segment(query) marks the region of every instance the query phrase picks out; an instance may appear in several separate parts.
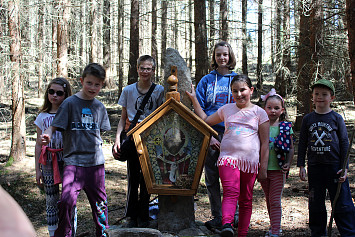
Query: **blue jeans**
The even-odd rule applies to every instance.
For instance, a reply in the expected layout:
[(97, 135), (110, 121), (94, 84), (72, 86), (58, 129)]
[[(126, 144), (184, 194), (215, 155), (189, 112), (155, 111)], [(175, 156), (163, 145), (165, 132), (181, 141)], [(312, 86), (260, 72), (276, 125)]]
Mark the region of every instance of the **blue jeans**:
[[(339, 176), (337, 173), (341, 166), (331, 165), (313, 165), (308, 166), (309, 197), (309, 224), (311, 231), (311, 236), (326, 236), (327, 220), (327, 213), (325, 205), (326, 190), (328, 190), (332, 204), (336, 194)], [(341, 185), (340, 194), (335, 207), (334, 218), (335, 222), (342, 237), (346, 237), (355, 236), (355, 208), (352, 199), (348, 179)]]

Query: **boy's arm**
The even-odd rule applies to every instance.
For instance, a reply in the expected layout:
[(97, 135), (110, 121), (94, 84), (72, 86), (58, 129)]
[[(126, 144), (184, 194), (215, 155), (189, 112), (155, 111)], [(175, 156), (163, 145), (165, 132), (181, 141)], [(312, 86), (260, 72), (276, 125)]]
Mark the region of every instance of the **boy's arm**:
[[(345, 167), (346, 167), (345, 171), (343, 176), (339, 177), (339, 182), (343, 182), (345, 181), (347, 177), (347, 173), (349, 166), (349, 164), (347, 154), (349, 148), (349, 144), (348, 135), (345, 123), (342, 117), (340, 116), (339, 115), (338, 124), (338, 133), (340, 152), (340, 167), (343, 168), (344, 166), (344, 162), (347, 162)], [(341, 168), (340, 170), (336, 173), (341, 174), (342, 170)]]
[(40, 137), (40, 144), (43, 145), (48, 145), (51, 139), (52, 135), (57, 129), (57, 127), (55, 127), (51, 126), (47, 128)]
[(125, 126), (127, 115), (127, 111), (126, 107), (122, 107), (122, 111), (120, 121), (119, 119), (119, 123), (117, 127), (116, 137), (114, 145), (112, 150), (113, 154), (113, 155), (116, 159), (120, 157), (120, 137), (121, 132), (123, 131)]
[(260, 125), (259, 126), (259, 131), (258, 131), (260, 142), (260, 167), (258, 175), (258, 179), (260, 180), (268, 178), (267, 177), (267, 171), (269, 155), (269, 133), (270, 125), (269, 121), (267, 121)]

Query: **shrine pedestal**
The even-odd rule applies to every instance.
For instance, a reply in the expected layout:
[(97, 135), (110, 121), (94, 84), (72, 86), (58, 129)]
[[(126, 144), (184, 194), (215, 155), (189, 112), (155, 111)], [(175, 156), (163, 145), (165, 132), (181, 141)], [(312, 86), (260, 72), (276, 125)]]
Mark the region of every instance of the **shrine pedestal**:
[(159, 195), (158, 200), (159, 198), (159, 206), (158, 229), (161, 231), (167, 231), (178, 232), (184, 229), (190, 228), (194, 226), (195, 222), (194, 205), (194, 200), (193, 196), (177, 196), (163, 195)]

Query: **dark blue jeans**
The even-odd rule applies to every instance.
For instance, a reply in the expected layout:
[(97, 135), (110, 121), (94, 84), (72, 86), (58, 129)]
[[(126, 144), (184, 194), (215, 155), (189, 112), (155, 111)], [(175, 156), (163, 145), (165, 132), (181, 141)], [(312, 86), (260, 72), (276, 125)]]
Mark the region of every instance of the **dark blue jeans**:
[[(328, 190), (332, 204), (336, 194), (339, 176), (337, 173), (341, 166), (329, 165), (314, 165), (308, 167), (309, 197), (309, 224), (311, 231), (311, 237), (326, 236), (327, 220), (327, 213), (325, 205), (326, 190)], [(355, 237), (355, 208), (352, 199), (348, 179), (341, 185), (340, 194), (335, 207), (334, 218), (339, 231), (342, 237)]]

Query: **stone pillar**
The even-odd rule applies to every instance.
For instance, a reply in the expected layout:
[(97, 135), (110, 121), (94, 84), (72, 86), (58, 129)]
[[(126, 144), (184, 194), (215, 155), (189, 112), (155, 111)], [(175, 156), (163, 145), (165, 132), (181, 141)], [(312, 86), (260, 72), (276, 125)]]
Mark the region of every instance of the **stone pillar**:
[(170, 48), (169, 47), (166, 51), (165, 63), (164, 74), (164, 83), (165, 93), (167, 92), (169, 88), (169, 84), (167, 83), (167, 79), (171, 74), (171, 66), (176, 66), (177, 68), (178, 87), (178, 91), (180, 94), (180, 99), (181, 103), (182, 103), (189, 108), (192, 109), (192, 105), (191, 102), (186, 93), (186, 91), (191, 91), (191, 82), (192, 84), (190, 68), (189, 70), (186, 63), (177, 50)]
[(185, 229), (191, 228), (195, 226), (194, 204), (194, 200), (193, 196), (179, 196), (159, 195), (159, 210), (158, 225), (158, 229), (161, 231), (178, 232)]

